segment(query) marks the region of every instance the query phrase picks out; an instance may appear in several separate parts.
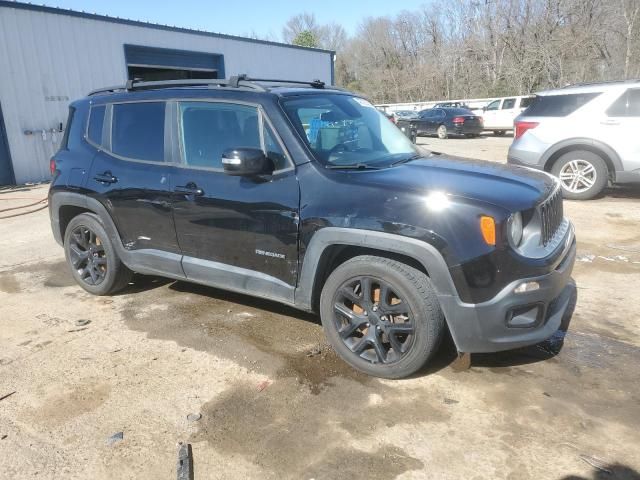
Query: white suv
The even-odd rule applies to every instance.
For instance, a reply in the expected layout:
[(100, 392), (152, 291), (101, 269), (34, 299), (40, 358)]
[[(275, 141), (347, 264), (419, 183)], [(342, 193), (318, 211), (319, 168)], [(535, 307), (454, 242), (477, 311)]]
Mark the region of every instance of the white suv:
[(640, 81), (621, 81), (600, 84), (578, 85), (538, 93), (532, 104), (516, 119), (514, 140), (509, 150), (508, 162), (545, 170), (560, 178), (565, 198), (582, 200), (592, 198), (599, 194), (609, 183), (640, 183)]

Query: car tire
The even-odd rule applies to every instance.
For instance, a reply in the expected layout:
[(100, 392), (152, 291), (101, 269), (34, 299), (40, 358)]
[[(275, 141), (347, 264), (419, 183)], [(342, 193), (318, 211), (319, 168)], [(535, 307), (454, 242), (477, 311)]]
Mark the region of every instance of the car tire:
[(94, 214), (84, 213), (73, 218), (69, 223), (65, 231), (64, 240), (65, 258), (72, 274), (77, 283), (88, 292), (97, 295), (110, 295), (124, 288), (130, 282), (133, 272), (124, 265), (118, 256), (113, 244), (105, 230), (98, 216)]
[[(346, 261), (333, 271), (323, 286), (320, 301), (320, 316), (328, 341), (343, 360), (354, 368), (369, 375), (389, 379), (403, 378), (413, 374), (422, 368), (438, 348), (445, 330), (444, 316), (428, 276), (424, 273), (401, 262), (377, 256), (359, 256)], [(367, 299), (366, 291), (372, 292)]]
[(446, 139), (448, 136), (447, 128), (445, 125), (441, 125), (437, 128), (436, 133), (439, 139)]
[(582, 150), (574, 150), (566, 153), (559, 157), (552, 167), (551, 172), (554, 176), (558, 177), (562, 186), (564, 198), (575, 200), (586, 200), (591, 199), (599, 195), (608, 184), (609, 174), (606, 162), (598, 155), (590, 151)]

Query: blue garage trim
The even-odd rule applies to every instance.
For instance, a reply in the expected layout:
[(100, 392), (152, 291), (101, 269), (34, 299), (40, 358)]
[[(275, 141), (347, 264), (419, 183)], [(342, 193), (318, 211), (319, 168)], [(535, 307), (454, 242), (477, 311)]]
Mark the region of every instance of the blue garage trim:
[(224, 56), (220, 54), (161, 48), (145, 46), (125, 44), (124, 47), (126, 65), (147, 66), (170, 67), (178, 69), (187, 69), (216, 70), (218, 78), (225, 78), (224, 63)]
[(15, 185), (15, 178), (10, 150), (3, 117), (1, 105), (0, 106), (0, 185)]
[(250, 38), (218, 33), (204, 31), (133, 20), (88, 13), (48, 6), (22, 3), (6, 0), (0, 0), (0, 7), (4, 7), (48, 13), (107, 22), (168, 31), (198, 35), (219, 38), (238, 41), (287, 48), (321, 52), (334, 53), (334, 51), (317, 48), (305, 47), (277, 42)]

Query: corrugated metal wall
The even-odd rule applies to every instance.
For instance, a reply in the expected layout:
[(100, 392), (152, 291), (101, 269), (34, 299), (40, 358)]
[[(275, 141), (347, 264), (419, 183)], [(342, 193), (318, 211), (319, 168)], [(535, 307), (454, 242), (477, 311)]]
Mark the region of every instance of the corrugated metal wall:
[[(48, 169), (49, 159), (59, 146), (62, 134), (53, 132), (61, 122), (65, 124), (69, 102), (84, 96), (92, 89), (125, 83), (127, 76), (123, 44), (130, 44), (223, 54), (227, 77), (240, 72), (257, 76), (306, 80), (318, 78), (328, 83), (332, 80), (332, 55), (328, 52), (301, 49), (229, 38), (202, 35), (59, 14), (28, 8), (7, 7), (7, 1), (0, 5), (0, 97), (17, 183), (46, 180), (50, 177)], [(25, 130), (34, 131), (32, 135), (25, 135)]]

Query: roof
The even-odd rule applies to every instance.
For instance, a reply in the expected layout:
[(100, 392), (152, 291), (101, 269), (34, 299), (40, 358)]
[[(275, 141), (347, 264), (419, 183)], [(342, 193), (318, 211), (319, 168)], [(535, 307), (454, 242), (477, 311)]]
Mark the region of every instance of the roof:
[(555, 89), (551, 89), (539, 92), (536, 94), (541, 96), (560, 95), (587, 93), (601, 92), (608, 89), (617, 88), (627, 88), (631, 86), (635, 87), (640, 86), (640, 80), (618, 80), (620, 81), (599, 82), (568, 85), (564, 87)]
[(4, 0), (0, 0), (0, 7), (2, 7), (75, 17), (99, 21), (154, 29), (182, 33), (253, 43), (280, 47), (313, 51), (335, 55), (335, 51), (318, 48), (306, 47), (278, 42), (251, 38), (207, 31), (173, 26), (123, 18), (84, 12), (74, 10), (35, 4)]

